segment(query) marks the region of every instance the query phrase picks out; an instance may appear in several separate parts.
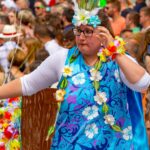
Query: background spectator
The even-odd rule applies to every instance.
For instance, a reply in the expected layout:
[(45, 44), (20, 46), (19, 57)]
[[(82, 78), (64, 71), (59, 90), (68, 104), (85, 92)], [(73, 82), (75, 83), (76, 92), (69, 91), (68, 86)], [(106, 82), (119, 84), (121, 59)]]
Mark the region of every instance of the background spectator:
[(140, 24), (139, 23), (140, 17), (139, 13), (132, 11), (133, 12), (129, 12), (126, 17), (126, 27), (127, 29), (131, 29), (133, 33), (141, 32), (140, 31)]
[(30, 4), (29, 1), (30, 0), (14, 0), (14, 1), (16, 4), (19, 10), (24, 9), (28, 9)]
[(132, 30), (128, 29), (125, 29), (121, 31), (120, 35), (124, 40), (130, 38), (131, 37), (133, 33), (132, 34)]
[(141, 8), (146, 6), (146, 4), (145, 0), (136, 0), (135, 3), (134, 9), (136, 12), (140, 12), (140, 10)]
[(110, 18), (111, 24), (112, 27), (115, 35), (120, 35), (120, 33), (124, 28), (125, 30), (125, 18), (120, 15), (121, 9), (121, 5), (119, 1), (117, 0), (112, 0), (108, 1), (108, 3), (106, 9), (107, 7), (107, 13)]
[(36, 18), (36, 23), (40, 23), (41, 24), (45, 22), (46, 20), (45, 16), (46, 18), (46, 3), (45, 5), (44, 1), (38, 0), (36, 0), (34, 4), (34, 10)]
[(12, 8), (8, 9), (8, 16), (10, 23), (10, 24), (18, 26), (17, 25), (18, 21), (17, 20), (17, 13), (16, 9)]
[(142, 31), (145, 30), (149, 29), (150, 27), (150, 8), (148, 7), (143, 7), (140, 11), (140, 23), (142, 26)]
[(131, 1), (129, 0), (119, 0), (121, 4), (121, 16), (126, 17), (127, 14), (133, 10), (133, 5)]
[(20, 11), (19, 10), (18, 17), (18, 21), (20, 25), (21, 23), (21, 26), (24, 30), (25, 31), (25, 35), (27, 38), (32, 37), (34, 37), (34, 33), (33, 32), (34, 28), (35, 18), (31, 10), (29, 9), (24, 9)]

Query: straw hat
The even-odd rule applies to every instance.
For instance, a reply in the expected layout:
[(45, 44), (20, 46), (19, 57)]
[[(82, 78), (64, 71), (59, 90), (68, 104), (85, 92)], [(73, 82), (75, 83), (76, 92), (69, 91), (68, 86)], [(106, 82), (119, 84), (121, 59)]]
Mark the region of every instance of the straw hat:
[(8, 38), (12, 38), (17, 37), (21, 35), (21, 33), (17, 33), (16, 27), (13, 25), (5, 25), (3, 28), (3, 30), (1, 34), (0, 33), (0, 38), (4, 38), (4, 39)]

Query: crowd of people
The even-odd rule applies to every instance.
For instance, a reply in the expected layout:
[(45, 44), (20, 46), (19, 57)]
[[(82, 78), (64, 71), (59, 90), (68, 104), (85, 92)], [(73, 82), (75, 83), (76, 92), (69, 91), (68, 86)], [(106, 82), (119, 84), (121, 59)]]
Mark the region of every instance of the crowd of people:
[[(14, 135), (7, 136), (9, 131), (19, 127), (14, 120), (10, 120), (10, 115), (14, 115), (14, 110), (19, 110), (19, 99), (9, 101), (8, 98), (24, 95), (31, 95), (58, 82), (57, 87), (56, 97), (59, 101), (63, 100), (58, 118), (53, 142), (52, 142), (51, 150), (71, 149), (69, 150), (90, 149), (106, 149), (110, 150), (114, 149), (118, 150), (129, 149), (141, 149), (148, 150), (148, 135), (150, 139), (150, 55), (150, 1), (140, 0), (133, 2), (129, 0), (107, 0), (106, 6), (101, 7), (100, 2), (96, 5), (100, 7), (95, 14), (90, 14), (94, 8), (94, 4), (88, 2), (83, 0), (78, 0), (78, 4), (73, 0), (61, 0), (50, 6), (43, 0), (36, 0), (31, 2), (27, 0), (0, 0), (0, 95), (0, 99), (4, 99), (0, 103), (0, 146), (10, 149), (13, 144), (17, 149), (21, 148), (18, 136), (14, 141)], [(115, 51), (115, 54), (106, 55), (105, 49), (109, 48), (113, 45), (117, 50), (119, 46), (126, 50), (126, 52)], [(123, 44), (115, 46), (114, 40)], [(90, 21), (86, 19), (86, 13), (89, 13)], [(107, 63), (107, 57), (112, 58)], [(89, 4), (87, 9), (84, 3)], [(7, 141), (13, 139), (12, 143)], [(14, 109), (9, 111), (9, 107)], [(16, 89), (12, 90), (15, 85)], [(113, 47), (110, 51), (114, 51)]]

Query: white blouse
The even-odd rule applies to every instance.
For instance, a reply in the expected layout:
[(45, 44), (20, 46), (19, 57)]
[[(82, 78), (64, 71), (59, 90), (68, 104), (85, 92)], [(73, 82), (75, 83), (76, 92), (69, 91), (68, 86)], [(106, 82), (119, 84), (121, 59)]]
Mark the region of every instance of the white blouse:
[[(37, 92), (50, 86), (56, 82), (60, 79), (62, 75), (62, 71), (64, 67), (66, 58), (67, 56), (68, 50), (64, 49), (64, 50), (57, 52), (47, 58), (36, 70), (29, 74), (22, 77), (21, 76), (22, 91), (23, 95), (31, 95)], [(121, 80), (130, 88), (136, 91), (142, 91), (146, 89), (150, 84), (150, 76), (146, 71), (145, 74), (143, 76), (137, 83), (133, 84), (128, 81), (122, 71), (120, 69), (120, 72)], [(135, 61), (132, 57), (128, 56), (130, 58), (134, 61)]]

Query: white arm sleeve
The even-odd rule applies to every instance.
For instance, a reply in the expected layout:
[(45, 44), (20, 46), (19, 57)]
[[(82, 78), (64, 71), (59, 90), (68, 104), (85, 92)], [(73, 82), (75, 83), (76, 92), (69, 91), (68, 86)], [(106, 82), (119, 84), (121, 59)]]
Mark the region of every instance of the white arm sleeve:
[[(146, 90), (150, 85), (150, 76), (145, 70), (145, 73), (139, 81), (134, 84), (130, 83), (126, 78), (124, 74), (120, 68), (120, 74), (121, 78), (124, 83), (125, 84), (131, 89), (135, 91), (141, 92)], [(136, 63), (138, 62), (133, 58), (131, 56), (127, 55), (128, 57), (129, 58)]]
[(68, 50), (62, 50), (48, 57), (36, 70), (29, 74), (22, 77), (21, 76), (22, 91), (23, 95), (31, 95), (41, 90), (50, 86), (54, 83), (58, 81), (60, 78), (62, 74), (62, 70), (64, 67), (65, 61), (67, 56)]
[[(31, 95), (41, 90), (50, 86), (59, 80), (62, 74), (62, 71), (64, 67), (65, 61), (67, 56), (68, 50), (62, 50), (48, 57), (36, 70), (29, 74), (22, 77), (21, 76), (22, 91), (23, 95)], [(122, 71), (120, 69), (120, 73), (122, 81), (130, 88), (136, 91), (142, 91), (146, 89), (150, 84), (150, 76), (147, 72), (141, 79), (141, 80), (134, 84), (131, 84), (126, 78)], [(134, 62), (135, 60), (129, 56)]]

